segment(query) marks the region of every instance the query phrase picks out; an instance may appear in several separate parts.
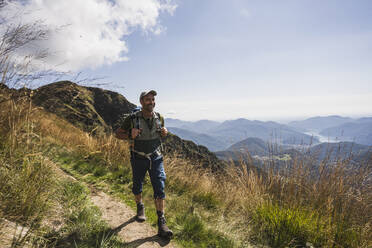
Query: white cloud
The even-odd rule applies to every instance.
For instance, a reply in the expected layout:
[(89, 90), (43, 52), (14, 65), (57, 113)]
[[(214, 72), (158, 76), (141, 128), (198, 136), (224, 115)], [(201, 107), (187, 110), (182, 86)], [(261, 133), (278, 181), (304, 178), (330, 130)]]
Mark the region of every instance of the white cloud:
[(125, 38), (129, 35), (136, 29), (140, 29), (145, 33), (150, 33), (157, 34), (161, 33), (164, 29), (159, 22), (159, 16), (163, 11), (171, 14), (175, 11), (176, 5), (170, 0), (65, 0), (61, 1), (51, 0), (30, 0), (26, 1), (7, 1), (8, 4), (0, 11), (0, 18), (5, 18), (8, 22), (19, 23), (30, 23), (41, 19), (52, 31), (49, 36), (48, 40), (38, 42), (37, 44), (33, 44), (32, 49), (48, 48), (51, 54), (45, 62), (49, 65), (59, 65), (58, 70), (71, 70), (73, 71), (85, 68), (94, 68), (103, 65), (109, 65), (113, 63), (128, 60), (128, 46)]

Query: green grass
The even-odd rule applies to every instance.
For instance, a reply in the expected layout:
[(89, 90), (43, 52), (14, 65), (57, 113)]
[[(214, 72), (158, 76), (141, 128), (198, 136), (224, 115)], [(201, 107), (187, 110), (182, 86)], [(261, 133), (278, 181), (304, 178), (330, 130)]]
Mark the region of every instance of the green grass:
[(64, 212), (63, 214), (66, 221), (65, 225), (57, 232), (49, 232), (44, 236), (47, 246), (60, 247), (110, 247), (114, 248), (125, 247), (125, 244), (119, 240), (113, 231), (101, 218), (101, 211), (89, 201), (89, 191), (83, 183), (67, 180), (62, 182), (61, 187), (62, 188), (60, 202), (63, 206)]
[[(58, 146), (50, 145), (44, 147), (36, 143), (33, 144), (32, 151), (21, 145), (14, 149), (9, 153), (8, 145), (4, 142), (0, 142), (0, 219), (3, 218), (29, 228), (28, 234), (18, 237), (15, 243), (18, 247), (23, 247), (27, 241), (35, 247), (125, 247), (125, 244), (119, 240), (108, 226), (102, 221), (100, 210), (89, 201), (89, 190), (81, 183), (58, 178), (54, 173), (54, 171), (46, 161), (45, 156), (56, 150), (61, 149)], [(65, 222), (61, 229), (57, 232), (42, 224), (43, 220), (48, 219), (49, 215), (54, 208), (59, 206), (63, 209), (62, 218)], [(88, 164), (81, 164), (79, 168), (89, 169)]]
[(209, 210), (215, 210), (218, 208), (219, 204), (219, 202), (213, 193), (209, 192), (205, 192), (197, 194), (196, 194), (192, 196), (193, 201), (200, 204)]
[(179, 242), (186, 247), (199, 247), (203, 248), (210, 247), (234, 247), (234, 243), (223, 235), (208, 228), (201, 218), (197, 215), (191, 212), (186, 212), (175, 219), (180, 228), (177, 234), (177, 238), (181, 241)]
[(337, 230), (334, 236), (334, 242), (338, 248), (338, 244), (343, 244), (342, 247), (355, 247), (360, 238), (357, 231), (352, 229), (350, 225), (341, 221), (333, 223), (329, 223), (320, 216), (317, 212), (303, 209), (301, 208), (296, 209), (283, 207), (276, 204), (267, 204), (257, 208), (253, 216), (253, 221), (255, 225), (255, 229), (256, 236), (261, 243), (266, 243), (271, 247), (305, 247), (307, 242), (316, 247), (324, 247), (329, 245), (326, 234), (331, 230), (331, 225), (337, 225)]
[[(167, 223), (171, 229), (175, 232), (175, 241), (183, 247), (235, 247), (235, 243), (224, 235), (208, 226), (208, 220), (201, 215), (197, 215), (198, 205), (201, 206), (202, 211), (208, 211), (215, 212), (219, 203), (214, 195), (209, 193), (191, 195), (185, 191), (185, 187), (173, 187), (167, 188), (166, 204), (168, 206), (166, 211)], [(104, 166), (102, 154), (95, 154), (88, 157), (76, 152), (69, 152), (65, 151), (55, 156), (55, 160), (59, 163), (64, 170), (80, 180), (82, 180), (118, 197), (135, 210), (136, 207), (131, 190), (132, 182), (130, 165), (121, 164), (112, 166), (110, 170)], [(154, 206), (152, 187), (149, 179), (147, 176), (143, 188), (143, 199), (146, 209), (146, 216), (150, 224), (155, 227), (157, 223), (157, 219), (156, 210)], [(185, 213), (185, 209), (191, 208), (195, 209), (193, 213), (189, 212)], [(176, 185), (174, 182), (170, 184)]]

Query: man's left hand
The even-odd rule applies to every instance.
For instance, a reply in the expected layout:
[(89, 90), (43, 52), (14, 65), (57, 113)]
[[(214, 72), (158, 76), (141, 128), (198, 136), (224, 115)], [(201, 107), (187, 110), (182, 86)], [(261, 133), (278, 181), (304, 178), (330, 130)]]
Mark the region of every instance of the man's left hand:
[(167, 135), (168, 131), (165, 127), (162, 127), (161, 130), (161, 136), (164, 137)]

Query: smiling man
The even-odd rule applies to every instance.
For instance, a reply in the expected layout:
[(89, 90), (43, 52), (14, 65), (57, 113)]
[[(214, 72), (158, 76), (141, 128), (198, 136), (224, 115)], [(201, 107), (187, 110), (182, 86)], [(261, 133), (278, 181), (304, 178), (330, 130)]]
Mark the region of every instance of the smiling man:
[(126, 117), (120, 127), (115, 132), (118, 139), (127, 139), (131, 140), (131, 160), (133, 179), (133, 185), (132, 189), (137, 205), (137, 221), (146, 221), (144, 204), (142, 202), (142, 193), (143, 183), (147, 170), (149, 173), (154, 193), (154, 199), (158, 217), (158, 236), (170, 238), (174, 233), (167, 227), (164, 215), (165, 195), (164, 189), (166, 176), (163, 164), (163, 157), (161, 153), (161, 138), (166, 136), (168, 132), (164, 125), (164, 119), (159, 113), (154, 112), (156, 91), (150, 90), (141, 93), (140, 98), (142, 109)]

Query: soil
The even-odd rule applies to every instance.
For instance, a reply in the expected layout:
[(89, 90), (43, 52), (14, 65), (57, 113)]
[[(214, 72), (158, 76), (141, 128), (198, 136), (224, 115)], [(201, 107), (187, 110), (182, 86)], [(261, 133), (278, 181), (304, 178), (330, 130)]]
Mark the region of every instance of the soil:
[(139, 247), (143, 248), (162, 247), (177, 247), (174, 243), (169, 241), (171, 240), (161, 238), (157, 235), (157, 231), (146, 222), (136, 222), (135, 217), (136, 213), (125, 204), (101, 191), (98, 191), (91, 187), (91, 199), (94, 204), (99, 207), (102, 213), (102, 217), (118, 235), (122, 240), (126, 242), (129, 247)]

